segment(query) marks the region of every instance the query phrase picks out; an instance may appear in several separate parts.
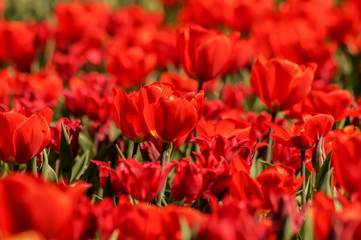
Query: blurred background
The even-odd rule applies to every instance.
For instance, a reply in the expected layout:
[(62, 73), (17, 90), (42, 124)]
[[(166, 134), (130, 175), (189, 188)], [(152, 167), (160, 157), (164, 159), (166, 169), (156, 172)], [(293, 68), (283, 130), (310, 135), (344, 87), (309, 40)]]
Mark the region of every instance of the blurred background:
[[(69, 2), (72, 0), (8, 0), (3, 0), (3, 5), (4, 9), (3, 18), (9, 20), (16, 20), (20, 21), (29, 20), (42, 21), (46, 19), (51, 19), (53, 11), (57, 2)], [(147, 10), (156, 11), (162, 11), (162, 5), (160, 1), (154, 0), (96, 0), (92, 2), (105, 2), (114, 9), (124, 6), (132, 4), (138, 4), (144, 6)], [(85, 0), (82, 1), (86, 2)]]

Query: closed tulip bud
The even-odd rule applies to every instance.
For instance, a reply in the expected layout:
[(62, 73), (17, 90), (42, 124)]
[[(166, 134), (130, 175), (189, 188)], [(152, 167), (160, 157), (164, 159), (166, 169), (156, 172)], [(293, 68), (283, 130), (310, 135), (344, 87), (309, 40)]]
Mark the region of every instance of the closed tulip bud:
[(325, 152), (324, 145), (325, 136), (321, 136), (317, 142), (315, 147), (313, 151), (312, 161), (313, 167), (317, 172), (320, 170), (326, 158), (326, 156)]
[(133, 92), (128, 95), (122, 90), (118, 90), (113, 89), (113, 102), (112, 113), (114, 121), (119, 128), (126, 137), (137, 143), (145, 141), (150, 139), (149, 131), (145, 123), (144, 118), (141, 112), (140, 105), (139, 92)]

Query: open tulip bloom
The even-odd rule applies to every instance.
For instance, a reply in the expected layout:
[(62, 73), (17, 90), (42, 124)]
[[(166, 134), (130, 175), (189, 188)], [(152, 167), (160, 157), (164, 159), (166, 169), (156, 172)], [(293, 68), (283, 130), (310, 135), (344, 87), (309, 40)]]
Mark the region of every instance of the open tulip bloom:
[(57, 240), (119, 239), (143, 240), (216, 239), (227, 240), (296, 239), (337, 240), (361, 238), (361, 0), (334, 1), (330, 0), (187, 0), (121, 1), (62, 1), (0, 0), (0, 99), (0, 240), (31, 239), (37, 240), (52, 239)]

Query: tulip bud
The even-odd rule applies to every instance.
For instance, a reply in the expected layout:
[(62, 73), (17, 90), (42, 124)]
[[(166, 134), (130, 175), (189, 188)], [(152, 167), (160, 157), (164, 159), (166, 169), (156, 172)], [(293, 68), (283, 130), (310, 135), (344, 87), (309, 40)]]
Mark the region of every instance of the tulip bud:
[(318, 140), (315, 147), (313, 151), (312, 157), (312, 161), (313, 167), (317, 173), (321, 168), (322, 166), (325, 161), (326, 157), (324, 146), (324, 144), (325, 136), (321, 136)]

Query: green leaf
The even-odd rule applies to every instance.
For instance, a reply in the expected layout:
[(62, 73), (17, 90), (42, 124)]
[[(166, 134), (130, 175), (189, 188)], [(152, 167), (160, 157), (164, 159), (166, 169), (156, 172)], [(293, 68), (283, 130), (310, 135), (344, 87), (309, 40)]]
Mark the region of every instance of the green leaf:
[(186, 219), (184, 217), (180, 217), (179, 220), (180, 227), (182, 234), (182, 240), (191, 240), (192, 238), (192, 230), (189, 226)]
[(282, 238), (280, 239), (285, 240), (291, 240), (293, 236), (291, 224), (289, 217), (290, 216), (287, 216), (284, 221), (284, 222), (281, 232), (282, 230), (281, 234)]
[(308, 214), (306, 214), (304, 223), (303, 227), (301, 231), (303, 230), (303, 239), (308, 240), (314, 240), (314, 234), (313, 223), (310, 218)]
[(109, 238), (108, 240), (117, 240), (119, 235), (119, 231), (120, 230), (116, 229)]
[(118, 145), (116, 145), (116, 147), (118, 154), (121, 158), (125, 160), (126, 159), (122, 152), (121, 151)]
[(30, 161), (27, 165), (27, 170), (32, 172), (36, 177), (37, 175), (37, 160), (36, 162), (37, 157), (34, 157), (34, 158), (30, 160)]
[(272, 167), (273, 165), (273, 164), (263, 160), (259, 159), (257, 161), (263, 164), (264, 167), (269, 168), (267, 167)]
[(75, 163), (72, 168), (71, 173), (71, 177), (70, 182), (72, 182), (79, 179), (80, 176), (78, 175), (82, 175), (84, 173), (85, 169), (85, 167), (89, 161), (89, 150), (88, 150), (81, 156), (77, 156), (74, 161)]
[(83, 165), (79, 172), (77, 174), (75, 178), (73, 179), (78, 180), (84, 175), (84, 174), (88, 167), (89, 167), (90, 163), (89, 152), (90, 152), (89, 150), (84, 153), (84, 158)]
[(80, 132), (79, 135), (79, 141), (80, 147), (83, 151), (84, 153), (86, 150), (90, 150), (90, 156), (91, 160), (94, 155), (93, 148), (93, 143), (91, 139), (86, 135), (84, 133)]
[(60, 145), (60, 151), (59, 149), (60, 155), (60, 161), (64, 177), (65, 176), (69, 181), (71, 178), (71, 170), (74, 162), (72, 154), (71, 143), (69, 137), (65, 128), (64, 124), (62, 124), (62, 129)]
[(327, 173), (325, 177), (325, 180), (321, 183), (320, 188), (319, 190), (325, 193), (329, 196), (331, 197), (332, 195), (332, 190), (331, 186), (332, 174), (334, 169), (332, 169), (334, 168), (330, 169)]
[(321, 185), (324, 190), (326, 186), (322, 186), (326, 184), (331, 184), (330, 177), (331, 176), (329, 172), (330, 172), (331, 158), (331, 152), (327, 157), (320, 170), (317, 174), (316, 178), (315, 189), (317, 190), (321, 190)]
[(105, 186), (104, 185), (103, 197), (107, 197), (112, 198), (113, 196), (113, 192), (111, 184), (110, 175), (110, 173), (107, 178)]
[(114, 147), (116, 144), (116, 140), (110, 143), (106, 146), (100, 149), (100, 151), (91, 159), (96, 160), (104, 160), (114, 148)]
[(58, 180), (57, 175), (54, 170), (50, 167), (48, 159), (48, 154), (45, 148), (43, 151), (43, 156), (44, 160), (41, 171), (42, 172), (42, 176), (46, 179), (48, 179), (52, 181), (57, 182)]

